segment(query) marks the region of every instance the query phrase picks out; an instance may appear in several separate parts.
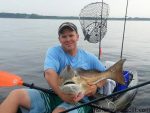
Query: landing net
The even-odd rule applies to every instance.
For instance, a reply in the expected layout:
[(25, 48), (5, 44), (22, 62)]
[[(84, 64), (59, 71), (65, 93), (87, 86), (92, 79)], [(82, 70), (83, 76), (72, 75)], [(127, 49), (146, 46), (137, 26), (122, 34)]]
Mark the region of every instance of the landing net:
[(92, 3), (85, 6), (81, 11), (79, 15), (79, 18), (83, 33), (85, 37), (85, 40), (89, 41), (91, 43), (96, 43), (102, 40), (104, 37), (107, 31), (107, 18), (109, 14), (107, 13), (109, 13), (109, 9), (108, 4), (100, 2), (95, 2), (97, 3)]

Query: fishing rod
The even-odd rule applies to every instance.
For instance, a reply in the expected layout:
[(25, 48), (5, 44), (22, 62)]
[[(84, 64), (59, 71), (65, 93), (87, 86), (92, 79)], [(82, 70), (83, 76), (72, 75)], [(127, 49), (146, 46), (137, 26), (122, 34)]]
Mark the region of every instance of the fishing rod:
[(127, 15), (128, 7), (128, 0), (127, 0), (126, 9), (124, 21), (124, 23), (123, 36), (122, 40), (121, 53), (120, 58), (122, 59), (123, 50), (124, 44), (124, 39), (126, 26)]
[(148, 81), (137, 85), (123, 90), (110, 94), (110, 95), (98, 98), (91, 101), (77, 106), (69, 109), (59, 113), (65, 113), (71, 111), (75, 109), (77, 109), (84, 106), (90, 105), (92, 103), (99, 102), (97, 101), (103, 100), (107, 98), (110, 98), (119, 94), (121, 94), (134, 89), (142, 87), (146, 85), (150, 84), (150, 81)]

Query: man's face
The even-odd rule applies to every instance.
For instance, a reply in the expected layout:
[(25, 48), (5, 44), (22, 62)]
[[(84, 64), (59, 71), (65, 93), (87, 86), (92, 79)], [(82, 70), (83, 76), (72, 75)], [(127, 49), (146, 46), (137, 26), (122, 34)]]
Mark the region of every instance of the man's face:
[(63, 33), (61, 35), (60, 33), (59, 40), (60, 42), (65, 51), (71, 51), (75, 50), (77, 46), (77, 42), (79, 39), (79, 35), (74, 31), (72, 31), (68, 29), (64, 29)]

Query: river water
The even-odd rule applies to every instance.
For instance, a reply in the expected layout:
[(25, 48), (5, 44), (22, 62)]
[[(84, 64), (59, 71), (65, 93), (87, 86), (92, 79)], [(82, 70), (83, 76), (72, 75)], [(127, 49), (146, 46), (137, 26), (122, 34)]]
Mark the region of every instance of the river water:
[[(78, 46), (87, 50), (97, 55), (99, 50), (98, 48), (98, 44), (92, 44), (84, 40), (84, 36), (83, 36), (80, 24), (78, 20), (65, 20), (27, 19), (0, 19), (0, 70), (4, 70), (9, 72), (14, 73), (22, 77), (25, 82), (29, 83), (33, 83), (39, 86), (47, 88), (49, 87), (43, 77), (43, 65), (45, 54), (48, 48), (59, 44), (57, 31), (58, 27), (62, 22), (69, 21), (73, 22), (77, 25), (80, 36), (80, 38)], [(150, 30), (150, 21), (127, 21), (125, 36), (124, 48), (123, 53), (123, 58), (126, 58), (127, 60), (124, 66), (125, 69), (134, 70), (138, 71), (139, 84), (150, 80), (149, 73), (150, 75)], [(107, 33), (102, 40), (102, 53), (101, 60), (104, 61), (108, 60), (113, 61), (119, 60), (120, 56), (122, 36), (123, 32), (123, 27), (124, 21), (108, 21)], [(150, 112), (149, 108), (150, 102), (150, 85), (140, 88), (139, 88), (138, 92), (130, 108), (136, 108), (140, 112)], [(0, 99), (3, 99), (12, 90), (21, 87), (15, 87), (11, 88), (0, 88)]]

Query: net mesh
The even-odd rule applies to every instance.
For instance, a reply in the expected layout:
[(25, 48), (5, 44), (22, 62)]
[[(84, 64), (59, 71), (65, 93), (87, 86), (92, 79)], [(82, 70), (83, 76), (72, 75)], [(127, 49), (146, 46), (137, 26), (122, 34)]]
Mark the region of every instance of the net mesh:
[(95, 2), (97, 3), (92, 3), (87, 5), (82, 9), (80, 13), (79, 18), (83, 33), (85, 37), (85, 40), (89, 41), (91, 43), (96, 43), (102, 40), (102, 37), (103, 39), (107, 31), (107, 18), (109, 14), (107, 13), (109, 13), (109, 9), (108, 4), (100, 2)]

